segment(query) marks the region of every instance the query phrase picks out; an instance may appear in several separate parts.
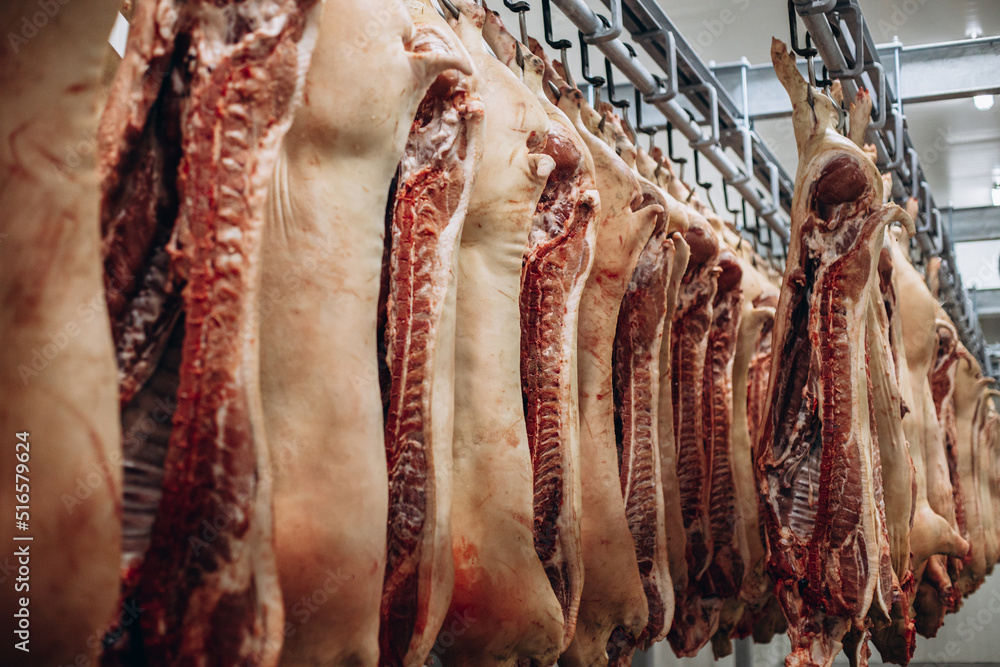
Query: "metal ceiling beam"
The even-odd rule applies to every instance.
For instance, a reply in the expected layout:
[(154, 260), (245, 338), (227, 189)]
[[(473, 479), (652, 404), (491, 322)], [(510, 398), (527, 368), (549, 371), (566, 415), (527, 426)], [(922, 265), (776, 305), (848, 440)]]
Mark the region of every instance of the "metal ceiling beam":
[(974, 291), (970, 290), (970, 299), (974, 301), (977, 313), (980, 319), (996, 318), (1000, 317), (1000, 289), (983, 289)]
[[(1000, 57), (1000, 36), (916, 46), (904, 46), (900, 48), (901, 90), (904, 104), (971, 97), (982, 94), (1000, 94), (1000, 68), (996, 65)], [(791, 115), (791, 105), (770, 64), (747, 66), (747, 94), (751, 119), (779, 118)], [(743, 100), (742, 69), (747, 64), (738, 62), (719, 65), (713, 68), (715, 76), (735, 101)], [(893, 61), (895, 45), (881, 45), (877, 48), (880, 61)], [(806, 64), (804, 60), (799, 63), (799, 69), (805, 78)], [(885, 72), (890, 79), (895, 79), (891, 69)], [(892, 90), (900, 89), (893, 80)]]
[[(1000, 69), (997, 64), (1000, 53), (1000, 36), (916, 46), (903, 47), (900, 52), (902, 71), (898, 88), (901, 92), (904, 102), (919, 102), (968, 97), (981, 94), (1000, 94)], [(886, 49), (886, 45), (880, 45), (878, 49)], [(891, 51), (886, 53), (887, 59)]]
[(1000, 239), (1000, 207), (985, 206), (981, 207), (959, 209), (955, 209), (946, 213), (945, 218), (949, 225), (949, 235), (953, 242), (957, 243)]

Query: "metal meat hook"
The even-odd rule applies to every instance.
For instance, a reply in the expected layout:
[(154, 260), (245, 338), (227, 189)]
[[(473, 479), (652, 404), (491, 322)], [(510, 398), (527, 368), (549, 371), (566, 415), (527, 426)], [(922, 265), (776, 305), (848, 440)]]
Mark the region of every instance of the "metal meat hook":
[(510, 0), (504, 0), (504, 4), (507, 9), (514, 12), (518, 15), (521, 42), (527, 45), (528, 41), (525, 13), (530, 10), (530, 6), (528, 2), (521, 0), (512, 1)]
[[(865, 68), (864, 18), (858, 7), (852, 3), (836, 10), (836, 22), (832, 25), (839, 26), (839, 21), (843, 21), (845, 26), (849, 28), (854, 39), (854, 52), (853, 57), (848, 53), (843, 53), (844, 60), (847, 65), (847, 69), (830, 71), (830, 75), (834, 78), (854, 78), (860, 76)], [(853, 18), (853, 22), (849, 23), (847, 17)]]
[(701, 182), (700, 169), (700, 153), (696, 150), (694, 153), (695, 183), (703, 189), (709, 205), (713, 212), (716, 212), (716, 208), (711, 198), (710, 193), (711, 188), (714, 184), (709, 181)]
[[(692, 148), (698, 149), (719, 144), (720, 135), (718, 93), (714, 85), (707, 83), (695, 84), (680, 88), (680, 92), (686, 94), (699, 91), (707, 93), (709, 98), (709, 120), (710, 132), (708, 137), (701, 136), (699, 139), (690, 141), (689, 144)], [(692, 122), (697, 126), (698, 124), (693, 114), (689, 111), (684, 109)]]
[(557, 103), (561, 96), (561, 92), (558, 86), (555, 85), (551, 80), (547, 79), (546, 82), (554, 98)]
[(524, 58), (523, 53), (520, 42), (515, 42), (515, 61), (519, 69), (521, 69), (524, 73)]
[[(724, 206), (725, 210), (732, 215), (733, 215), (736, 220), (739, 220), (740, 209), (730, 208), (730, 204), (728, 194), (728, 185), (723, 179)], [(745, 201), (744, 199), (743, 204), (744, 225), (745, 227)]]
[(686, 158), (674, 155), (673, 132), (673, 125), (668, 121), (666, 124), (668, 147), (668, 156), (671, 161), (679, 166), (679, 172), (678, 177), (681, 182), (683, 182), (684, 168), (687, 162)]
[[(594, 89), (593, 106), (595, 110), (599, 107), (600, 97), (600, 89), (605, 83), (605, 79), (599, 76), (591, 76), (589, 56), (589, 48), (583, 33), (578, 30), (579, 41), (581, 49), (581, 68), (583, 77)], [(564, 63), (564, 70), (566, 68)]]
[[(655, 126), (657, 125), (646, 126), (643, 124), (642, 113), (642, 96), (637, 88), (635, 94), (636, 118), (636, 125), (635, 129), (639, 132), (646, 134), (649, 138), (649, 152), (652, 152), (654, 141), (654, 135), (659, 131), (666, 127), (663, 125)], [(658, 176), (659, 174), (660, 165), (658, 165), (655, 175)]]
[(804, 47), (800, 47), (798, 41), (798, 26), (797, 17), (794, 0), (788, 0), (788, 14), (790, 38), (790, 46), (794, 54), (807, 59), (808, 81), (810, 88), (815, 80), (815, 75), (813, 59), (818, 53), (816, 49), (812, 47), (811, 38), (807, 32)]
[(567, 84), (572, 88), (576, 88), (568, 63), (566, 55), (566, 50), (572, 47), (572, 41), (565, 39), (558, 40), (554, 39), (552, 24), (550, 0), (542, 0), (542, 10), (545, 40), (549, 47), (559, 50), (565, 76)]
[[(613, 69), (609, 60), (605, 57), (605, 70), (607, 78), (608, 96), (609, 103), (614, 107), (622, 110), (622, 118), (627, 130), (637, 139), (637, 135), (628, 118), (628, 110), (630, 103), (628, 99), (619, 99), (615, 97), (615, 93), (613, 77)], [(626, 45), (633, 57), (635, 55), (631, 48)]]

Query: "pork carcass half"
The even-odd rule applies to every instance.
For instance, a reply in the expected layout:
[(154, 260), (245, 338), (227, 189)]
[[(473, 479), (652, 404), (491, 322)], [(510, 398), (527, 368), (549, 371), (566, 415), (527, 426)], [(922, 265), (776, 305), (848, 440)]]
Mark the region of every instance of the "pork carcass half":
[[(140, 389), (171, 390), (168, 407), (145, 415), (162, 425), (124, 461), (131, 497), (125, 508), (131, 542), (126, 554), (125, 594), (143, 613), (130, 638), (112, 633), (108, 662), (160, 664), (276, 664), (282, 643), (283, 617), (272, 539), (272, 482), (259, 383), (258, 317), (266, 200), (279, 149), (300, 98), (316, 35), (321, 6), (313, 0), (201, 3), (156, 0), (139, 4), (132, 21), (127, 48), (102, 119), (100, 133), (106, 281), (111, 285), (124, 281), (125, 290), (110, 290), (108, 303), (118, 350), (124, 417), (131, 420), (155, 403)], [(176, 326), (180, 356), (163, 355), (166, 368), (159, 378), (157, 364)], [(172, 412), (172, 429), (161, 427)]]
[[(770, 322), (766, 323), (762, 328), (748, 372), (747, 385), (747, 418), (751, 436), (751, 441), (756, 459), (756, 447), (759, 440), (758, 433), (761, 426), (761, 419), (768, 396), (767, 390), (771, 366), (771, 359), (773, 351), (773, 317)], [(765, 307), (776, 308), (778, 299), (776, 286), (774, 293), (762, 297), (755, 305), (759, 307)]]
[[(986, 496), (992, 476), (992, 467), (988, 442), (991, 437), (991, 411), (995, 412), (993, 398), (998, 395), (997, 390), (987, 388), (996, 383), (994, 378), (984, 378), (984, 384), (977, 421), (977, 435), (975, 457), (975, 483), (984, 530), (986, 569), (983, 576), (991, 575), (1000, 552), (996, 523), (990, 501)], [(981, 579), (973, 583), (977, 589), (981, 583)]]
[[(889, 608), (885, 607), (885, 599), (870, 607), (871, 626), (868, 631), (884, 660), (907, 665), (915, 647), (915, 631), (910, 612), (915, 582), (910, 565), (909, 533), (912, 525), (913, 500), (915, 492), (913, 467), (902, 425), (903, 404), (899, 388), (898, 362), (893, 344), (893, 328), (900, 328), (895, 310), (895, 295), (892, 290), (892, 257), (884, 237), (878, 261), (878, 290), (872, 289), (867, 310), (866, 348), (869, 359), (869, 375), (876, 434), (882, 466), (883, 494), (878, 501), (881, 507), (880, 516), (885, 522), (889, 540), (881, 549), (887, 550), (893, 567)], [(874, 145), (864, 143), (872, 106), (870, 94), (862, 88), (851, 105), (848, 136), (873, 162), (877, 162), (877, 152)], [(860, 632), (850, 634), (852, 665), (868, 657), (867, 648), (860, 645)], [(892, 173), (882, 173), (883, 206), (890, 202), (893, 184)]]
[[(787, 618), (792, 647), (785, 666), (831, 665), (846, 632), (864, 632), (870, 605), (876, 600), (888, 613), (892, 571), (885, 523), (880, 511), (882, 482), (865, 348), (866, 313), (871, 290), (877, 290), (877, 264), (885, 226), (893, 220), (913, 224), (899, 206), (882, 204), (882, 183), (874, 164), (854, 143), (836, 132), (839, 113), (833, 102), (803, 80), (784, 44), (774, 39), (771, 51), (775, 69), (793, 104), (793, 122), (799, 154), (788, 257), (775, 320), (773, 361), (756, 462), (767, 536), (768, 568), (775, 582), (775, 591)], [(865, 651), (861, 640), (857, 657)]]
[[(955, 518), (955, 527), (959, 533), (970, 545), (970, 549), (963, 559), (949, 558), (947, 562), (949, 582), (956, 583), (961, 572), (973, 556), (975, 545), (970, 539), (970, 530), (967, 511), (978, 514), (977, 510), (969, 505), (975, 504), (975, 498), (967, 498), (959, 468), (957, 444), (957, 429), (954, 398), (955, 380), (959, 356), (957, 331), (944, 311), (939, 306), (936, 326), (937, 344), (934, 361), (929, 378), (935, 411), (945, 452), (953, 495)], [(956, 611), (961, 602), (961, 591), (953, 584), (947, 607), (950, 612)], [(935, 272), (928, 266), (927, 277), (928, 286), (933, 294), (936, 287)]]
[[(387, 482), (386, 438), (378, 374), (376, 317), (379, 297), (388, 191), (419, 107), (429, 86), (446, 70), (472, 71), (469, 59), (450, 30), (423, 21), (417, 28), (402, 1), (369, 3), (327, 2), (303, 103), (284, 142), (271, 185), (262, 288), (267, 305), (262, 324), (262, 387), (268, 432), (274, 440), (276, 542), (280, 580), (289, 616), (301, 620), (282, 653), (284, 664), (374, 665), (379, 659), (379, 624), (386, 559), (388, 502), (407, 490)], [(384, 39), (354, 41), (356, 26), (383, 21)], [(400, 579), (414, 563), (395, 540), (392, 555)], [(429, 510), (414, 497), (410, 517), (429, 511), (422, 521), (437, 521), (433, 502)], [(432, 587), (435, 574), (423, 568), (409, 584)], [(355, 69), (342, 67), (345, 49), (366, 66)], [(414, 476), (433, 476), (436, 471), (414, 461)], [(325, 592), (327, 601), (313, 609), (303, 601), (315, 600), (317, 590)], [(411, 628), (401, 623), (402, 644), (409, 644)], [(403, 537), (419, 540), (435, 538), (422, 534)], [(304, 606), (310, 611), (308, 622), (301, 621)], [(422, 551), (421, 557), (431, 559), (438, 555)], [(391, 581), (388, 595), (397, 594)]]
[(979, 489), (980, 511), (988, 544), (987, 555), (987, 574), (991, 573), (1000, 558), (1000, 524), (997, 513), (999, 484), (998, 477), (997, 447), (1000, 436), (1000, 417), (995, 406), (996, 397), (1000, 395), (995, 389), (987, 389), (984, 393), (983, 422), (978, 443), (976, 466)]
[(741, 281), (742, 298), (741, 313), (732, 362), (732, 423), (730, 432), (731, 452), (736, 509), (743, 528), (746, 551), (743, 582), (737, 597), (726, 601), (724, 609), (720, 614), (720, 626), (713, 638), (713, 653), (719, 656), (731, 653), (730, 636), (744, 637), (749, 634), (752, 620), (760, 614), (772, 589), (769, 577), (764, 572), (764, 541), (761, 534), (756, 480), (753, 471), (753, 444), (748, 417), (749, 375), (751, 364), (758, 352), (762, 334), (773, 323), (774, 307), (767, 305), (759, 305), (776, 296), (776, 292), (766, 279), (750, 262), (741, 261), (742, 276)]
[(892, 255), (885, 243), (879, 254), (878, 267), (878, 290), (873, 290), (868, 305), (867, 340), (874, 412), (884, 487), (884, 504), (893, 574), (890, 612), (888, 617), (878, 613), (873, 614), (872, 639), (884, 660), (906, 665), (913, 654), (915, 643), (915, 631), (910, 612), (912, 598), (916, 582), (913, 576), (910, 554), (910, 539), (916, 490), (913, 465), (902, 422), (902, 415), (905, 409), (899, 383), (898, 357), (893, 342), (899, 334), (898, 308), (892, 282)]
[(989, 562), (987, 545), (989, 541), (987, 534), (993, 532), (988, 525), (989, 518), (981, 512), (979, 488), (980, 484), (978, 473), (981, 462), (979, 447), (981, 443), (980, 427), (985, 415), (987, 400), (985, 390), (992, 382), (992, 378), (984, 378), (978, 364), (969, 352), (955, 339), (955, 356), (952, 400), (954, 412), (955, 438), (955, 455), (958, 475), (963, 493), (965, 527), (968, 533), (969, 551), (965, 564), (954, 583), (957, 595), (966, 596), (972, 592), (985, 577)]
[[(930, 371), (930, 382), (936, 416), (938, 420), (948, 465), (950, 482), (952, 486), (957, 531), (965, 541), (970, 540), (965, 513), (966, 498), (958, 468), (955, 414), (953, 395), (958, 351), (957, 347), (958, 335), (947, 314), (939, 306), (936, 331), (937, 343), (933, 365)], [(925, 268), (925, 282), (934, 299), (939, 299), (941, 258), (937, 257), (927, 261)], [(972, 543), (964, 559), (948, 558), (948, 575), (951, 582), (957, 581), (960, 572), (971, 558)], [(948, 603), (949, 611), (955, 611), (961, 603), (961, 593), (953, 587)]]
[[(380, 662), (387, 665), (422, 666), (431, 651), (450, 603), (454, 580), (451, 531), (452, 441), (453, 428), (456, 268), (460, 237), (482, 151), (483, 110), (478, 77), (453, 68), (439, 75), (418, 107), (399, 168), (387, 239), (389, 261), (385, 292), (385, 360), (389, 383), (381, 388), (387, 397), (385, 439), (389, 480), (389, 502), (386, 573), (381, 606), (380, 633)], [(408, 7), (420, 42), (427, 51), (441, 47), (434, 42), (452, 31), (429, 0), (408, 0)], [(454, 37), (449, 39), (471, 69), (471, 57)]]
[[(904, 416), (904, 426), (917, 474), (923, 469), (924, 494), (918, 485), (917, 504), (911, 536), (911, 551), (914, 555), (914, 572), (919, 582), (913, 602), (917, 632), (925, 636), (933, 636), (943, 621), (944, 615), (954, 600), (953, 586), (948, 574), (948, 556), (963, 557), (968, 546), (958, 531), (950, 473), (941, 430), (934, 404), (930, 378), (938, 346), (937, 321), (938, 304), (898, 242), (893, 245), (893, 274), (896, 284), (903, 345), (908, 370), (912, 402), (906, 401), (913, 413)], [(946, 544), (939, 544), (931, 551), (918, 557), (918, 553), (928, 548), (928, 534), (936, 533), (939, 540), (943, 537), (952, 543), (951, 548)], [(927, 509), (945, 521), (946, 526), (927, 514), (922, 505), (922, 494), (926, 499)], [(914, 451), (918, 446), (921, 450), (919, 459)]]
[(672, 380), (669, 388), (672, 393), (677, 475), (683, 527), (686, 539), (685, 556), (687, 571), (687, 586), (675, 599), (674, 619), (668, 637), (674, 652), (679, 656), (692, 656), (708, 642), (717, 629), (721, 600), (714, 596), (702, 598), (699, 581), (711, 563), (713, 545), (709, 502), (711, 465), (710, 454), (706, 449), (704, 390), (706, 357), (719, 269), (719, 242), (707, 220), (693, 209), (689, 209), (689, 228), (683, 237), (689, 248), (688, 266), (679, 288), (671, 333), (672, 359)]
[(742, 615), (745, 603), (741, 595), (746, 574), (749, 569), (749, 553), (743, 509), (738, 493), (746, 490), (737, 484), (732, 434), (733, 406), (733, 364), (743, 309), (742, 262), (728, 249), (720, 254), (717, 289), (713, 304), (713, 318), (707, 344), (703, 391), (705, 446), (710, 458), (710, 474), (709, 505), (712, 544), (712, 560), (702, 578), (701, 587), (703, 595), (716, 595), (723, 600), (717, 628), (712, 637), (714, 656), (721, 657), (731, 653), (730, 636), (736, 623)]
[[(920, 288), (904, 292), (901, 318), (907, 354), (920, 365), (910, 364), (920, 371), (919, 378), (911, 376), (914, 386), (915, 409), (921, 413), (924, 421), (924, 450), (928, 487), (928, 500), (933, 510), (947, 520), (953, 529), (958, 529), (956, 516), (955, 499), (943, 435), (933, 396), (931, 377), (939, 346), (939, 332), (936, 301), (924, 285), (915, 269), (908, 264), (900, 268), (901, 272), (910, 274), (914, 286)], [(927, 321), (917, 321), (915, 312), (933, 312), (933, 316)]]
[(436, 652), (445, 665), (508, 664), (523, 658), (547, 665), (555, 663), (564, 639), (564, 613), (534, 546), (534, 480), (522, 398), (519, 295), (523, 260), (539, 199), (556, 162), (542, 152), (551, 125), (534, 93), (506, 66), (489, 53), (482, 38), (485, 11), (470, 0), (455, 2), (462, 15), (452, 23), (470, 53), (481, 80), (486, 113), (483, 162), (474, 187), (459, 250), (456, 343), (453, 530), (456, 587)]
[[(5, 32), (0, 52), (0, 136), (0, 201), (5, 212), (0, 223), (0, 334), (3, 350), (0, 365), (0, 417), (5, 440), (0, 504), (7, 520), (2, 531), (9, 568), (0, 601), (4, 639), (0, 660), (5, 664), (68, 664), (78, 660), (94, 663), (104, 629), (114, 616), (122, 541), (122, 459), (115, 356), (105, 302), (101, 263), (97, 168), (92, 142), (97, 128), (101, 70), (116, 2), (54, 4), (55, 17), (35, 2), (13, 1), (0, 6), (0, 22)], [(23, 576), (30, 567), (31, 582)]]
[(766, 310), (767, 315), (760, 327), (760, 331), (752, 345), (752, 353), (746, 375), (746, 418), (749, 441), (747, 445), (751, 458), (749, 473), (753, 481), (755, 496), (751, 501), (758, 516), (751, 523), (747, 523), (749, 552), (752, 569), (744, 588), (747, 607), (733, 633), (735, 637), (753, 636), (755, 643), (768, 644), (776, 633), (784, 633), (787, 625), (781, 608), (773, 593), (773, 582), (766, 570), (766, 541), (765, 530), (760, 513), (760, 501), (755, 472), (756, 450), (759, 439), (760, 420), (768, 394), (768, 384), (771, 367), (772, 343), (774, 324), (774, 311), (778, 301), (779, 286), (766, 274), (766, 265), (759, 270), (767, 282), (767, 288), (752, 301), (756, 310)]
[(712, 561), (700, 583), (702, 597), (718, 596), (721, 601), (717, 628), (712, 636), (713, 653), (717, 658), (732, 653), (730, 638), (745, 609), (746, 602), (742, 594), (746, 576), (750, 569), (744, 508), (739, 495), (749, 487), (750, 497), (756, 501), (756, 484), (751, 478), (742, 477), (736, 469), (732, 433), (733, 411), (733, 368), (744, 302), (743, 287), (745, 277), (749, 279), (753, 270), (740, 254), (743, 244), (733, 228), (689, 191), (685, 198), (710, 224), (723, 250), (720, 256), (716, 295), (713, 300), (713, 318), (707, 346), (703, 384), (703, 418), (710, 473), (709, 501), (713, 547)]
[[(572, 122), (543, 92), (544, 56), (526, 54), (495, 13), (489, 13), (483, 35), (497, 56), (517, 74), (523, 62), (525, 81), (545, 111), (551, 125), (541, 151), (556, 163), (542, 192), (534, 216), (522, 265), (520, 299), (521, 327), (521, 382), (534, 482), (534, 530), (535, 548), (564, 612), (564, 638), (560, 653), (567, 648), (575, 630), (583, 582), (581, 527), (580, 441), (577, 366), (577, 323), (582, 292), (593, 262), (597, 219), (600, 209), (593, 158)], [(560, 98), (569, 90), (562, 88)]]
[(644, 203), (659, 205), (663, 211), (639, 256), (620, 308), (614, 345), (613, 376), (620, 480), (629, 526), (636, 548), (636, 554), (649, 612), (647, 626), (636, 636), (622, 627), (616, 628), (609, 641), (608, 653), (612, 665), (630, 665), (636, 648), (647, 648), (665, 637), (674, 613), (674, 593), (669, 570), (664, 503), (658, 446), (659, 366), (667, 304), (667, 288), (670, 282), (676, 250), (675, 242), (686, 228), (687, 219), (679, 203), (639, 173), (636, 163), (637, 150), (624, 130), (619, 117), (607, 110), (616, 134), (616, 151), (638, 176)]
[(598, 218), (594, 263), (582, 295), (578, 328), (578, 362), (581, 433), (582, 527), (584, 583), (575, 636), (559, 661), (561, 665), (586, 667), (608, 664), (607, 647), (613, 631), (619, 627), (637, 637), (648, 624), (649, 612), (623, 498), (616, 437), (613, 379), (613, 349), (621, 304), (642, 251), (664, 211), (661, 206), (644, 200), (637, 176), (596, 133), (601, 117), (583, 101), (580, 91), (565, 89), (559, 103), (573, 122), (593, 157), (602, 210)]
[[(669, 571), (674, 590), (674, 604), (687, 587), (686, 534), (682, 515), (680, 489), (677, 467), (673, 387), (673, 359), (672, 332), (680, 288), (689, 262), (690, 249), (682, 233), (672, 236), (674, 247), (673, 265), (666, 288), (666, 304), (659, 362), (659, 390), (657, 416), (657, 439), (660, 461), (660, 475), (664, 509), (664, 523)], [(639, 147), (637, 154), (637, 168), (644, 177), (665, 190), (672, 176), (671, 172)], [(682, 205), (670, 210), (671, 224), (682, 224), (678, 221), (683, 217), (685, 227), (689, 226), (690, 213), (688, 207)]]
[(765, 281), (765, 286), (760, 295), (752, 299), (753, 308), (767, 312), (756, 339), (752, 343), (752, 353), (746, 375), (746, 420), (749, 438), (748, 444), (751, 460), (749, 471), (755, 493), (753, 500), (757, 514), (752, 523), (747, 523), (749, 552), (752, 569), (744, 588), (747, 609), (734, 630), (733, 635), (740, 638), (752, 636), (757, 644), (769, 643), (775, 633), (785, 633), (786, 625), (781, 608), (773, 594), (773, 582), (766, 570), (766, 543), (765, 530), (760, 514), (760, 501), (755, 472), (756, 450), (759, 439), (760, 418), (766, 402), (771, 365), (774, 313), (780, 292), (778, 276), (771, 266), (758, 262), (755, 267)]
[[(927, 561), (934, 553), (962, 557), (968, 551), (968, 545), (948, 522), (931, 508), (927, 496), (927, 477), (923, 443), (925, 436), (923, 421), (914, 391), (913, 375), (928, 371), (928, 367), (920, 363), (915, 355), (911, 355), (910, 348), (924, 344), (921, 337), (907, 337), (903, 324), (903, 313), (909, 309), (920, 308), (917, 317), (935, 317), (936, 309), (932, 310), (913, 303), (909, 293), (920, 288), (912, 282), (920, 279), (910, 265), (904, 249), (909, 237), (902, 228), (890, 230), (886, 236), (892, 259), (892, 290), (895, 305), (888, 312), (893, 324), (890, 328), (892, 348), (896, 359), (901, 399), (906, 409), (903, 416), (903, 427), (913, 465), (916, 491), (914, 498), (913, 518), (910, 536), (911, 568), (917, 581), (921, 579)], [(932, 346), (936, 344), (936, 338), (930, 341)]]
[[(991, 423), (996, 412), (994, 400), (1000, 393), (995, 388), (997, 379), (990, 377), (983, 377), (979, 383), (981, 394), (975, 423), (975, 444), (972, 482), (978, 503), (979, 518), (983, 528), (985, 547), (985, 571), (973, 583), (973, 591), (980, 586), (985, 577), (993, 573), (994, 567), (1000, 557), (1000, 536), (997, 532), (999, 528), (990, 493), (990, 485), (994, 477), (991, 446), (991, 441), (994, 437), (991, 432), (995, 425)], [(979, 573), (973, 572), (974, 577)]]

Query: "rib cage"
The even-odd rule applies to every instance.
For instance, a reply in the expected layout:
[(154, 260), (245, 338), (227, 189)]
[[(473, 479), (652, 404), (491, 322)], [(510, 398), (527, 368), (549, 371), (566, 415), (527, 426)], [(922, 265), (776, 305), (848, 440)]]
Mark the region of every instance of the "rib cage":
[(575, 508), (574, 459), (580, 433), (571, 421), (579, 416), (574, 408), (575, 380), (573, 376), (576, 336), (576, 318), (580, 295), (592, 262), (593, 232), (591, 228), (597, 210), (592, 193), (593, 175), (582, 150), (574, 144), (569, 128), (554, 123), (542, 152), (553, 158), (557, 166), (542, 192), (524, 259), (521, 278), (521, 382), (534, 479), (534, 544), (564, 613), (566, 642), (575, 630), (580, 595), (579, 566), (573, 561), (579, 557), (579, 533), (566, 523), (578, 521)]
[(665, 567), (666, 560), (662, 510), (663, 504), (656, 429), (658, 404), (660, 347), (667, 305), (666, 288), (671, 275), (675, 253), (674, 243), (668, 236), (667, 221), (669, 213), (664, 212), (640, 255), (619, 312), (614, 346), (613, 369), (619, 475), (628, 524), (634, 541), (639, 570), (648, 605), (649, 619), (645, 628), (636, 637), (617, 627), (609, 642), (610, 664), (629, 664), (635, 646), (645, 647), (663, 637), (667, 621), (666, 616), (671, 584)]
[[(453, 379), (452, 360), (437, 355), (454, 355), (454, 265), (460, 236), (481, 151), (482, 108), (474, 78), (452, 69), (436, 78), (417, 110), (400, 165), (390, 226), (385, 342), (389, 386), (381, 387), (388, 396), (385, 429), (389, 490), (386, 573), (380, 613), (380, 648), (383, 661), (403, 665), (421, 664), (426, 660), (446, 611), (453, 584), (450, 522)], [(416, 25), (427, 28), (427, 18)]]
[(705, 451), (704, 418), (704, 378), (708, 339), (712, 318), (712, 306), (717, 287), (719, 244), (707, 222), (700, 217), (692, 221), (685, 239), (690, 248), (690, 257), (678, 296), (671, 335), (673, 370), (674, 425), (676, 436), (677, 466), (682, 516), (686, 537), (687, 588), (676, 597), (674, 619), (668, 637), (676, 655), (691, 656), (708, 642), (717, 629), (721, 600), (713, 595), (702, 597), (699, 581), (711, 562), (713, 548), (709, 510), (710, 470), (709, 452)]
[(869, 615), (872, 621), (871, 636), (883, 659), (907, 665), (915, 647), (915, 626), (910, 612), (915, 585), (910, 556), (910, 533), (913, 517), (915, 491), (913, 466), (901, 419), (903, 408), (896, 354), (893, 344), (893, 329), (900, 325), (894, 320), (895, 298), (891, 279), (893, 270), (891, 252), (884, 246), (879, 255), (879, 293), (874, 292), (869, 302), (867, 339), (872, 399), (872, 416), (878, 436), (879, 455), (882, 466), (884, 495), (887, 499), (884, 520), (887, 527), (889, 558), (893, 572), (888, 578), (892, 582), (886, 610), (874, 609)]
[(732, 598), (738, 595), (742, 586), (748, 555), (743, 523), (737, 507), (732, 455), (732, 375), (733, 361), (742, 308), (741, 269), (735, 257), (727, 252), (722, 255), (719, 264), (721, 272), (713, 305), (713, 320), (708, 340), (704, 378), (704, 428), (710, 459), (710, 477), (709, 506), (713, 557), (705, 575), (705, 590), (725, 598)]

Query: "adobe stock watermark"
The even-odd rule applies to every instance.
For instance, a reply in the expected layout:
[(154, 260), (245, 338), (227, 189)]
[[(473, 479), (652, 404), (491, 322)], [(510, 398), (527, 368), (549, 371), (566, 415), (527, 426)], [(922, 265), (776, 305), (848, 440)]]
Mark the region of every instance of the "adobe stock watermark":
[(922, 148), (919, 152), (921, 163), (925, 165), (934, 165), (950, 147), (954, 140), (953, 126), (949, 123), (946, 127), (936, 129), (934, 140), (929, 148)]
[(465, 634), (478, 619), (467, 609), (455, 615), (447, 618), (439, 631), (437, 638), (429, 656), (430, 660), (429, 664), (439, 666), (443, 663), (441, 658), (450, 648), (454, 646), (458, 638)]
[(970, 266), (965, 266), (962, 272), (962, 280), (968, 292), (971, 292), (971, 286), (988, 284), (996, 276), (998, 263), (996, 253), (991, 253), (989, 257), (977, 262), (974, 269)]
[(84, 159), (91, 155), (96, 155), (98, 149), (97, 126), (91, 128), (81, 129), (78, 140), (65, 146), (63, 159), (57, 163), (53, 163), (51, 167), (60, 180), (65, 181), (72, 172), (84, 164)]
[(36, 5), (38, 10), (31, 14), (22, 16), (20, 23), (15, 26), (16, 32), (10, 30), (6, 36), (11, 49), (16, 56), (21, 48), (37, 35), (39, 31), (45, 28), (48, 24), (70, 0), (37, 0)]
[(728, 0), (735, 9), (725, 8), (721, 10), (715, 19), (701, 21), (703, 28), (694, 38), (694, 42), (700, 47), (706, 48), (725, 33), (728, 27), (736, 23), (741, 13), (745, 12), (751, 4), (751, 0)]
[(962, 614), (963, 618), (954, 626), (960, 641), (948, 641), (941, 649), (928, 654), (928, 661), (933, 664), (948, 665), (956, 664), (958, 658), (965, 647), (971, 645), (976, 636), (985, 631), (995, 631), (994, 619), (1000, 614), (1000, 589), (993, 589), (984, 607), (973, 614), (969, 612)]
[(348, 57), (356, 56), (374, 41), (384, 37), (385, 29), (397, 18), (397, 12), (402, 12), (402, 5), (392, 4), (390, 7), (371, 12), (369, 20), (355, 33), (354, 39), (343, 42), (340, 47), (343, 56)]
[(40, 346), (32, 349), (26, 362), (18, 365), (17, 372), (26, 387), (31, 379), (39, 376), (70, 344), (82, 332), (81, 323), (86, 324), (91, 322), (99, 316), (107, 317), (103, 291), (77, 307), (77, 318), (67, 321), (58, 329), (47, 333), (47, 341)]
[(46, 334), (47, 340), (39, 346), (31, 349), (28, 358), (17, 366), (17, 373), (26, 387), (32, 378), (38, 377), (80, 334), (84, 329), (81, 324), (87, 325), (100, 317), (104, 322), (108, 318), (106, 294), (116, 294), (125, 292), (128, 281), (113, 275), (106, 282), (105, 287), (85, 301), (77, 306), (76, 317), (65, 322), (57, 329)]
[[(271, 637), (264, 646), (275, 652), (280, 651), (286, 639), (295, 635), (302, 626), (309, 622), (318, 611), (339, 593), (344, 584), (352, 580), (354, 576), (345, 573), (339, 565), (335, 571), (329, 569), (325, 570), (326, 577), (321, 584), (310, 593), (302, 597), (290, 605), (286, 602), (287, 613), (279, 637)], [(247, 662), (247, 667), (256, 664), (251, 657)]]
[(0, 565), (0, 585), (4, 584), (17, 572), (16, 564), (11, 559), (10, 554), (3, 557), (3, 561)]
[(898, 30), (910, 20), (928, 0), (903, 0), (899, 3), (893, 3), (892, 8), (888, 15), (888, 20), (880, 18), (876, 21), (876, 25), (884, 40), (890, 40), (896, 35)]

